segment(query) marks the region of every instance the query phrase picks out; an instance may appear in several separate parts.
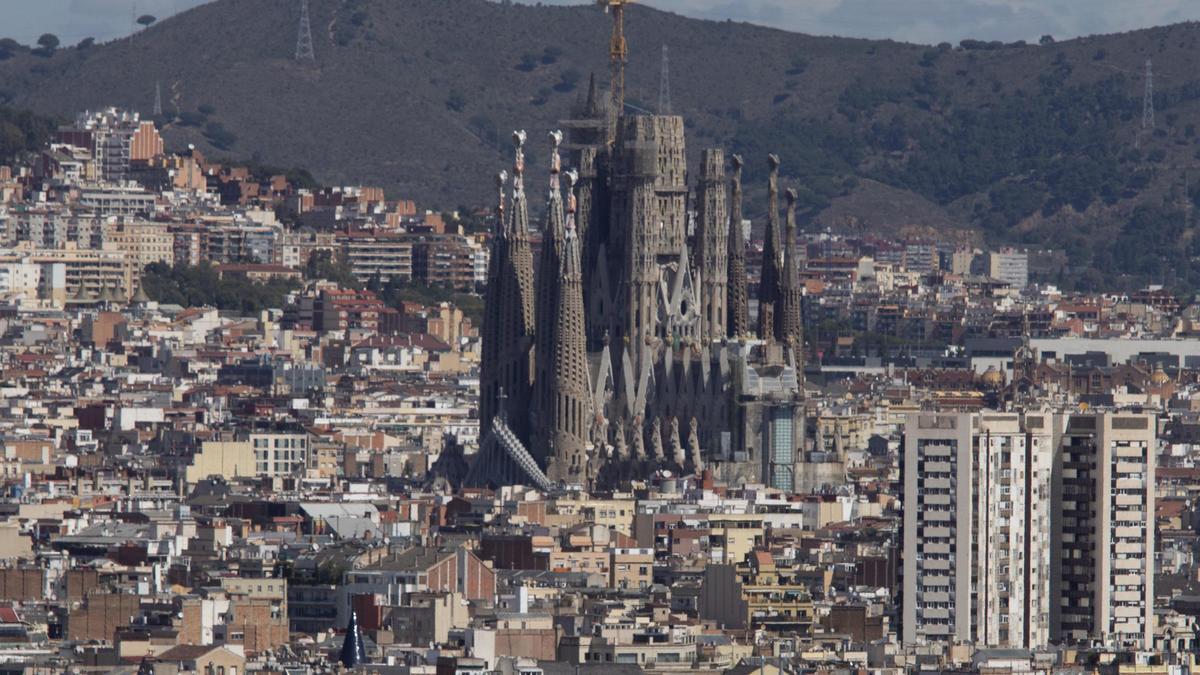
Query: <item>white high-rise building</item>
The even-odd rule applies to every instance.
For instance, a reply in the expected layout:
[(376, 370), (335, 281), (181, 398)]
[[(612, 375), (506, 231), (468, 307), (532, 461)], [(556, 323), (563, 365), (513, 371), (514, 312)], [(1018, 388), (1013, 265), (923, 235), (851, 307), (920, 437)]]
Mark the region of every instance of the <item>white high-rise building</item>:
[(993, 251), (988, 253), (988, 276), (1007, 283), (1013, 287), (1019, 289), (1023, 288), (1028, 284), (1029, 272), (1029, 260), (1028, 253), (1011, 249), (1005, 249), (998, 251)]
[(973, 639), (979, 645), (1026, 648), (1044, 645), (1049, 641), (1051, 552), (1050, 538), (1045, 535), (1051, 526), (1052, 478), (1054, 437), (1046, 422), (1047, 415), (1031, 415), (1024, 418), (1016, 413), (985, 413), (974, 417), (977, 424), (973, 437), (976, 461), (973, 483), (977, 508), (974, 538), (977, 564), (975, 598), (977, 617)]
[(1119, 413), (921, 413), (908, 416), (904, 439), (904, 538), (902, 639), (909, 644), (961, 641), (982, 646), (1036, 648), (1053, 641), (1080, 642), (1095, 640), (1112, 645), (1147, 647), (1152, 643), (1153, 572), (1153, 483), (1155, 440), (1153, 416)]

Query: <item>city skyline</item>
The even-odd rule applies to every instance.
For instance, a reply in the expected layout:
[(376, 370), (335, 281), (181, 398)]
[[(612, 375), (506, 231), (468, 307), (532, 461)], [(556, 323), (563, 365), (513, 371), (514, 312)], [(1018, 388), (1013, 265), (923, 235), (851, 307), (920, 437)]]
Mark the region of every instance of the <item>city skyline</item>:
[[(0, 513), (0, 639), (5, 673), (312, 674), (347, 669), (415, 675), (766, 675), (933, 672), (966, 675), (1190, 675), (1200, 654), (1200, 194), (1188, 170), (1200, 156), (1200, 80), (1187, 69), (1200, 53), (1200, 23), (1078, 42), (965, 40), (956, 48), (800, 36), (622, 8), (643, 0), (606, 0), (610, 14), (454, 0), (225, 0), (165, 27), (109, 44), (0, 50)], [(942, 0), (894, 0), (903, 15), (873, 14), (868, 0), (749, 0), (738, 15), (768, 10), (773, 20), (887, 22)], [(1042, 16), (1041, 27), (1103, 25), (1020, 0), (961, 0), (959, 18)], [(698, 13), (729, 11), (733, 0), (645, 0)], [(77, 28), (98, 26), (93, 0), (72, 0)], [(661, 58), (651, 76), (625, 65), (644, 52)], [(186, 3), (145, 1), (127, 19), (154, 14)], [(1183, 8), (1176, 0), (1145, 0), (1157, 17)], [(608, 71), (589, 79), (581, 71), (606, 55)]]

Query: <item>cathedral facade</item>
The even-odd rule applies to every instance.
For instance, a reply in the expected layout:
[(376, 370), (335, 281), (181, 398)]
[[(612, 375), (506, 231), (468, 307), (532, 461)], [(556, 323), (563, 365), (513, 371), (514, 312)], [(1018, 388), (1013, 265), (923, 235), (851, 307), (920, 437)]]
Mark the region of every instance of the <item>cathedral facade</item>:
[[(492, 241), (482, 338), (480, 402), (481, 446), (467, 478), (468, 485), (494, 485), (513, 482), (541, 485), (612, 486), (666, 472), (677, 475), (711, 471), (718, 479), (791, 489), (803, 447), (801, 287), (795, 232), (795, 194), (789, 190), (784, 228), (779, 225), (778, 158), (770, 155), (769, 208), (756, 332), (752, 334), (742, 217), (741, 158), (716, 149), (703, 150), (695, 186), (688, 185), (683, 118), (670, 115), (612, 115), (596, 97), (594, 84), (573, 119), (563, 123), (570, 134), (550, 133), (551, 161), (539, 252), (534, 261), (524, 160), (525, 133), (515, 132), (512, 174), (498, 174), (497, 228)], [(574, 168), (564, 173), (560, 165), (565, 150)]]

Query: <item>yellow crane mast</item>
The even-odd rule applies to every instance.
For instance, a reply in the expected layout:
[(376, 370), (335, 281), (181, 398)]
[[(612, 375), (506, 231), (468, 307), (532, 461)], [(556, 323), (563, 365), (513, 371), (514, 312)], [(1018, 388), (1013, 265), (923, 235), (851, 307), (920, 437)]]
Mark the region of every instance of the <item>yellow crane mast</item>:
[(624, 33), (624, 10), (626, 6), (633, 4), (636, 0), (596, 0), (597, 4), (603, 7), (607, 13), (611, 13), (613, 17), (613, 29), (610, 45), (610, 59), (611, 81), (610, 92), (612, 107), (612, 114), (619, 117), (623, 111), (625, 97), (624, 92), (624, 72), (628, 54), (628, 48)]

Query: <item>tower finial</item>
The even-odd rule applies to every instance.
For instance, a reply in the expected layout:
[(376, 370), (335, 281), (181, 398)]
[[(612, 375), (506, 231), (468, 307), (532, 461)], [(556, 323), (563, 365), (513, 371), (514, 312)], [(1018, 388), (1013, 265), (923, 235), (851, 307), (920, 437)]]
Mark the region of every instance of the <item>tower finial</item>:
[(568, 195), (567, 193), (566, 216), (566, 223), (565, 227), (568, 234), (572, 236), (575, 232), (576, 226), (575, 217), (577, 209), (577, 204), (575, 192), (575, 187), (578, 180), (578, 172), (574, 169), (566, 171)]
[(498, 192), (498, 199), (496, 212), (497, 222), (496, 228), (497, 232), (504, 232), (505, 228), (505, 196), (504, 191), (508, 178), (508, 172), (505, 170), (500, 170), (495, 177), (495, 182)]
[(561, 160), (559, 151), (563, 138), (563, 134), (561, 130), (555, 130), (548, 133), (552, 143), (552, 150), (550, 166), (550, 188), (555, 191), (559, 190), (560, 186), (559, 175), (561, 171)]
[(514, 157), (513, 173), (514, 193), (523, 193), (524, 155), (523, 147), (528, 136), (524, 130), (513, 131)]

